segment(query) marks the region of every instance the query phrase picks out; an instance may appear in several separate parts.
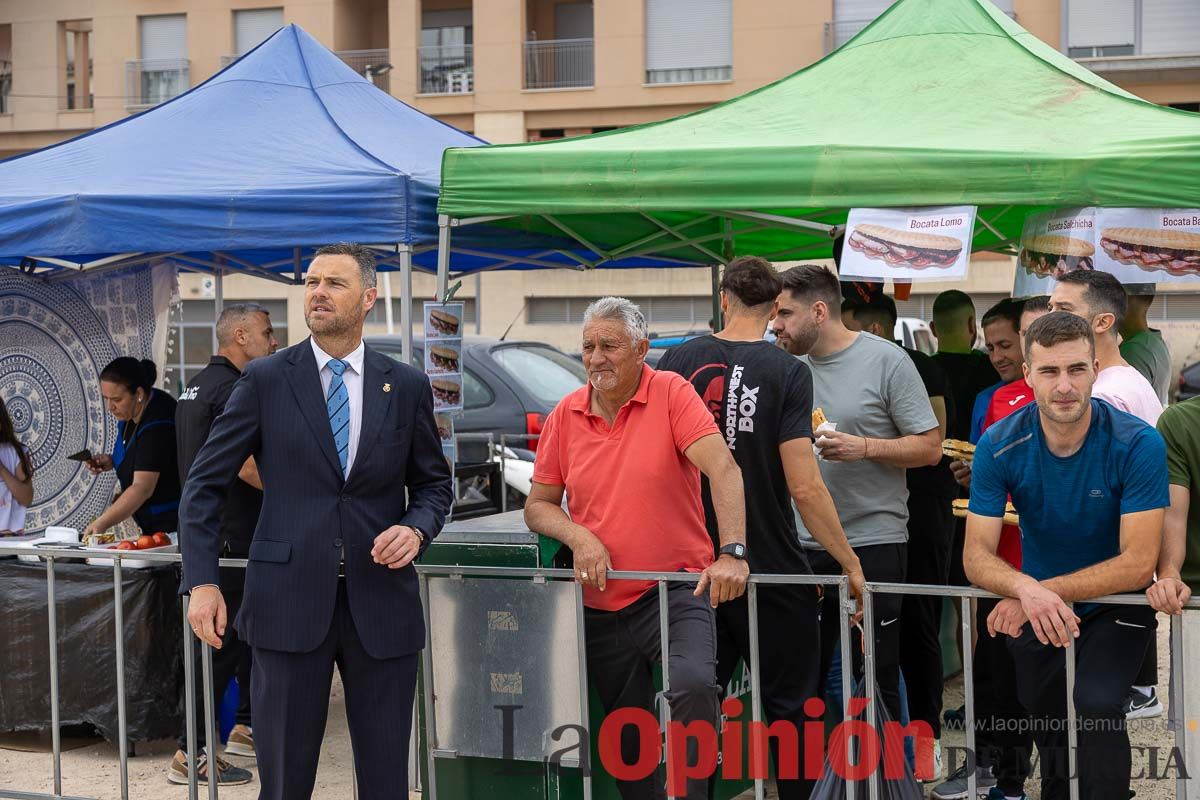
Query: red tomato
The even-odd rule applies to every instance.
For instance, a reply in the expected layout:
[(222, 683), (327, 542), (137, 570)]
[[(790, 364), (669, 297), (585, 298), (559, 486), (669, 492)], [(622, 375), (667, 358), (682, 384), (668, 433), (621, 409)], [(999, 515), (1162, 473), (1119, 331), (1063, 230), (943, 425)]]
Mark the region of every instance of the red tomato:
[(136, 549), (135, 542), (126, 540), (128, 541), (123, 541), (116, 545), (115, 549), (127, 551)]
[(152, 537), (156, 547), (169, 545), (171, 542), (169, 536), (165, 533), (160, 531), (153, 534)]
[(136, 541), (135, 549), (141, 550), (153, 548), (153, 547), (157, 546), (153, 537), (154, 536), (143, 534)]

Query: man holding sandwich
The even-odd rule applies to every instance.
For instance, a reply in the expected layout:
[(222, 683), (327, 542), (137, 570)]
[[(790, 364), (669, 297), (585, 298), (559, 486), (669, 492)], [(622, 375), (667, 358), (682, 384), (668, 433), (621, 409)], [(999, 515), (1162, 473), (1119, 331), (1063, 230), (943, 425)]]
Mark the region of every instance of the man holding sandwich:
[[(1031, 717), (1042, 766), (1042, 799), (1063, 800), (1069, 796), (1064, 648), (1071, 643), (1076, 665), (1075, 707), (1078, 718), (1078, 779), (1083, 800), (1128, 800), (1131, 758), (1122, 704), (1152, 637), (1154, 609), (1083, 602), (1103, 595), (1142, 590), (1150, 584), (1159, 550), (1164, 511), (1168, 504), (1165, 447), (1161, 436), (1143, 421), (1090, 397), (1098, 366), (1091, 324), (1072, 313), (1052, 312), (1033, 323), (1025, 336), (1025, 373), (1037, 400), (993, 426), (980, 440), (973, 463), (971, 497), (964, 557), (967, 576), (974, 584), (1005, 597), (988, 616), (988, 636), (1007, 635), (1016, 667), (1018, 696)], [(1006, 502), (1010, 494), (1022, 524), (1022, 565), (1019, 571), (997, 555)]]

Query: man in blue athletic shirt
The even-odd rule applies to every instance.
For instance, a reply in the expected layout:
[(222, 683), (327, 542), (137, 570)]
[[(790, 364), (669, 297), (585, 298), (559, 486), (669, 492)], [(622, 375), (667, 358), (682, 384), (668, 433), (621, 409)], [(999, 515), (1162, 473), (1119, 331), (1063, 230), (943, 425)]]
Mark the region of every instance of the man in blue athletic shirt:
[[(1158, 432), (1141, 420), (1090, 396), (1098, 370), (1091, 324), (1072, 314), (1055, 311), (1033, 322), (1025, 336), (1025, 374), (1037, 401), (989, 427), (978, 444), (974, 460), (964, 559), (967, 576), (974, 584), (1006, 597), (987, 618), (989, 635), (1007, 634), (1016, 667), (1018, 697), (1032, 718), (1041, 762), (1043, 800), (1068, 798), (1065, 666), (1064, 647), (1072, 645), (1076, 664), (1075, 706), (1078, 721), (1078, 772), (1083, 800), (1128, 800), (1131, 760), (1122, 704), (1151, 639), (1154, 610), (1143, 606), (1121, 606), (1081, 602), (1106, 595), (1141, 590), (1151, 583), (1159, 549), (1165, 508), (1169, 505), (1165, 446)], [(1008, 495), (1021, 519), (1022, 569), (1018, 571), (996, 555)]]

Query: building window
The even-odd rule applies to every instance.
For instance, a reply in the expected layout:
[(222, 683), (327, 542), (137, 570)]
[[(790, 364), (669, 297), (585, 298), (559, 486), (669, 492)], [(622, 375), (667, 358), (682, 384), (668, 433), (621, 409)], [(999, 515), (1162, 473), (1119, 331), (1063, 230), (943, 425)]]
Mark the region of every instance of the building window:
[(724, 81), (732, 80), (732, 0), (646, 0), (646, 84)]
[(11, 37), (12, 29), (10, 24), (0, 24), (0, 114), (7, 114), (12, 112), (9, 106), (9, 97), (12, 86), (12, 44)]
[[(386, 326), (386, 311), (383, 298), (379, 297), (366, 318), (365, 324), (375, 326)], [(453, 302), (464, 302), (464, 325), (475, 325), (477, 311), (475, 298), (456, 298)], [(425, 298), (413, 298), (412, 303), (412, 318), (419, 331), (422, 318)], [(401, 323), (401, 300), (393, 296), (392, 301), (393, 323), (398, 329)]]
[[(177, 396), (192, 378), (207, 365), (217, 349), (215, 326), (216, 319), (215, 300), (184, 300), (171, 310), (169, 321), (169, 341), (167, 363), (164, 373), (167, 390)], [(281, 348), (288, 346), (287, 301), (283, 299), (254, 301), (265, 307), (269, 312), (275, 337)], [(228, 299), (226, 306), (241, 301)]]
[[(640, 308), (650, 326), (682, 328), (707, 327), (712, 319), (712, 299), (706, 295), (699, 296), (635, 297), (628, 298)], [(589, 297), (530, 297), (527, 302), (527, 323), (532, 324), (581, 324), (586, 307), (597, 298)]]
[(233, 11), (234, 41), (234, 55), (240, 57), (253, 49), (283, 26), (283, 7)]
[(132, 110), (160, 104), (187, 90), (190, 80), (190, 66), (187, 55), (187, 37), (186, 14), (139, 16), (140, 48), (140, 60), (127, 62), (127, 104)]
[(473, 25), (471, 8), (423, 11), (419, 61), (421, 74), (419, 92), (423, 94), (464, 94), (473, 92)]
[(92, 46), (92, 19), (58, 22), (59, 72), (59, 107), (64, 110), (93, 109), (92, 80), (93, 71)]
[(1068, 56), (1075, 58), (1131, 55), (1135, 53), (1135, 0), (1069, 0), (1067, 27), (1068, 45)]

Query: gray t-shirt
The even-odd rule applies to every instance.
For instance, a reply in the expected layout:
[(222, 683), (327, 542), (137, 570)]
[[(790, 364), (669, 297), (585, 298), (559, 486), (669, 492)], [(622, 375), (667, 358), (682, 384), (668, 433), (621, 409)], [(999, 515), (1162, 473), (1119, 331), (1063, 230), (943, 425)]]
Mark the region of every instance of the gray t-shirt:
[(1169, 387), (1173, 371), (1169, 351), (1162, 337), (1161, 332), (1155, 329), (1148, 329), (1123, 340), (1119, 349), (1122, 357), (1149, 381), (1163, 406), (1167, 406)]
[[(913, 361), (897, 344), (863, 332), (849, 347), (825, 357), (799, 356), (812, 370), (813, 406), (822, 408), (827, 419), (840, 431), (871, 438), (890, 439), (919, 434), (939, 426), (923, 384)], [(820, 460), (820, 472), (830, 492), (848, 540), (855, 547), (906, 542), (908, 522), (906, 469), (873, 461), (835, 462)], [(797, 514), (797, 526), (803, 547), (820, 548)]]

